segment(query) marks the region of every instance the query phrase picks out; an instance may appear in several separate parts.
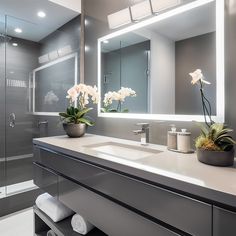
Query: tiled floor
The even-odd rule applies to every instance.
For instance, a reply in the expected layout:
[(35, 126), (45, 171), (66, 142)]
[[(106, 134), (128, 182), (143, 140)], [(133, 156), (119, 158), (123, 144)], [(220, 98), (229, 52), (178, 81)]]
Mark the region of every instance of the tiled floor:
[(3, 236), (33, 236), (33, 209), (31, 208), (24, 210), (10, 215), (5, 217), (0, 218), (0, 235)]

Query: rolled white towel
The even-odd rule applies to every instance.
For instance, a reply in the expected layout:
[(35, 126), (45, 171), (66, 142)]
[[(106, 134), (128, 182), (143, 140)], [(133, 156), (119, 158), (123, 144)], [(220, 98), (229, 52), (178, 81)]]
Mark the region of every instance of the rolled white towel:
[(94, 228), (94, 226), (80, 215), (78, 214), (76, 214), (72, 217), (71, 224), (74, 231), (80, 234), (85, 235)]
[(57, 236), (57, 235), (53, 230), (49, 230), (47, 233), (47, 236)]
[(36, 202), (37, 207), (49, 216), (54, 222), (58, 222), (70, 216), (75, 213), (72, 210), (67, 207), (62, 203), (47, 193), (45, 193), (37, 197)]

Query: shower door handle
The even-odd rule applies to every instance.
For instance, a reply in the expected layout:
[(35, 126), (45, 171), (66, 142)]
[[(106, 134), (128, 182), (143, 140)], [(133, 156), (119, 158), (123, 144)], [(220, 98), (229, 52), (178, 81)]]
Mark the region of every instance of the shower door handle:
[(15, 126), (16, 117), (15, 113), (11, 113), (9, 116), (9, 126), (12, 128), (16, 127)]

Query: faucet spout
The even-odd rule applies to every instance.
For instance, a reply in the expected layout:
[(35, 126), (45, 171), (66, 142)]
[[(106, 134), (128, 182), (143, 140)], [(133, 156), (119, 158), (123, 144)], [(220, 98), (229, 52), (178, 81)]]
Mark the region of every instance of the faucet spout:
[(141, 145), (148, 145), (149, 141), (149, 124), (147, 123), (138, 123), (135, 125), (141, 126), (141, 129), (139, 130), (135, 130), (132, 132), (136, 135), (139, 135), (140, 133), (141, 139)]

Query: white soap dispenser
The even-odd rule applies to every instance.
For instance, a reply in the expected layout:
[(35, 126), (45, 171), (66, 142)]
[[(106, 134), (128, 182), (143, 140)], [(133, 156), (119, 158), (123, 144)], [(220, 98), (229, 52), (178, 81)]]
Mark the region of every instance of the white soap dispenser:
[(191, 152), (191, 133), (186, 131), (188, 130), (186, 129), (181, 129), (181, 132), (178, 132), (177, 139), (178, 146), (177, 144), (178, 151), (185, 153)]
[(168, 131), (167, 140), (167, 148), (170, 150), (177, 150), (177, 134), (175, 125), (171, 125), (171, 131)]

